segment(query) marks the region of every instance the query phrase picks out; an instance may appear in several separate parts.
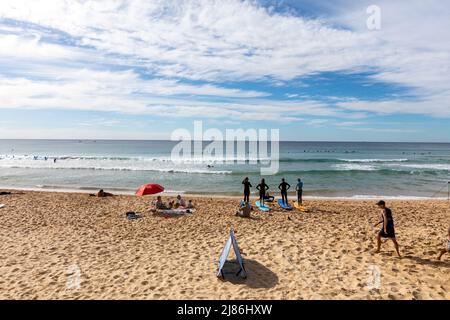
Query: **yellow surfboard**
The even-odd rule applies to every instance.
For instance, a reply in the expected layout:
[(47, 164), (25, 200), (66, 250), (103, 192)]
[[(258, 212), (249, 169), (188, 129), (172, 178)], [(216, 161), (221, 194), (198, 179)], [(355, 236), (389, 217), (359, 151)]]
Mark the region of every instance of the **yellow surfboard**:
[(307, 210), (306, 207), (296, 201), (294, 202), (294, 206), (296, 209), (301, 211), (304, 212)]

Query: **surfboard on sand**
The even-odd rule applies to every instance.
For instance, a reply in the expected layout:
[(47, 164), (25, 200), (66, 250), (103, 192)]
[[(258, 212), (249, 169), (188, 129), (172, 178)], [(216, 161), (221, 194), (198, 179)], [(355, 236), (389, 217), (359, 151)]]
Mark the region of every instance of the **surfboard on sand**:
[(261, 201), (256, 201), (255, 204), (261, 211), (266, 212), (270, 211), (270, 208), (264, 204), (264, 205), (259, 202)]
[(291, 205), (289, 205), (289, 203), (282, 202), (284, 201), (282, 199), (278, 199), (278, 203), (281, 208), (285, 210), (291, 210), (293, 209)]
[(296, 201), (294, 203), (294, 207), (299, 210), (302, 211), (306, 211), (306, 207), (303, 206), (303, 204), (301, 204)]

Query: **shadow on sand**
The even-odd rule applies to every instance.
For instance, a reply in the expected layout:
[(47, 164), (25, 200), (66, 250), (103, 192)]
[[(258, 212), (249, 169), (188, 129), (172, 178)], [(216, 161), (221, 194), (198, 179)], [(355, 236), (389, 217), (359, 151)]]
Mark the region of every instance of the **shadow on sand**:
[(240, 215), (236, 215), (235, 213), (235, 217), (249, 220), (260, 220), (263, 218), (256, 216), (254, 216), (244, 217)]
[(180, 218), (192, 215), (194, 213), (174, 213), (156, 212), (151, 212), (151, 215), (156, 217), (160, 217), (168, 219), (169, 218)]
[(229, 282), (233, 284), (240, 285), (244, 285), (250, 288), (272, 288), (278, 284), (278, 276), (273, 272), (269, 269), (257, 261), (249, 259), (245, 259), (244, 264), (247, 274), (247, 278), (243, 278), (239, 275), (236, 275), (240, 268), (237, 262), (233, 260), (226, 262), (223, 269), (225, 278), (222, 280), (225, 282)]
[(406, 255), (402, 258), (407, 259), (409, 259), (413, 261), (418, 264), (425, 265), (427, 265), (437, 267), (442, 267), (449, 268), (450, 266), (450, 262), (448, 261), (444, 261), (445, 257), (444, 256), (442, 261), (436, 259), (432, 260), (433, 259), (426, 259), (409, 255)]

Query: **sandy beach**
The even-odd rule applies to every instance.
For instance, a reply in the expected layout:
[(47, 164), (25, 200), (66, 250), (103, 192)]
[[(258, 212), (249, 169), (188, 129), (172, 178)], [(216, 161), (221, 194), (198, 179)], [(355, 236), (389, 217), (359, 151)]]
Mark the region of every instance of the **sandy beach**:
[[(117, 196), (106, 198), (90, 197), (86, 194), (24, 191), (18, 194), (0, 196), (0, 203), (5, 205), (0, 210), (0, 299), (450, 299), (450, 255), (444, 255), (441, 261), (437, 261), (438, 250), (443, 248), (450, 221), (450, 202), (440, 200), (432, 201), (402, 200), (388, 201), (388, 205), (393, 211), (402, 258), (396, 257), (392, 243), (383, 244), (381, 254), (373, 254), (377, 229), (370, 226), (378, 221), (379, 211), (372, 200), (310, 200), (306, 202), (307, 212), (274, 210), (270, 213), (253, 212), (251, 219), (235, 217), (238, 199), (202, 196), (193, 198), (198, 210), (194, 214), (177, 217), (157, 216), (148, 212), (148, 204), (152, 197)], [(246, 263), (248, 278), (244, 280), (231, 277), (222, 282), (216, 278), (217, 260), (231, 228), (234, 229)], [(130, 210), (141, 213), (143, 217), (132, 221), (125, 219), (125, 213)], [(380, 282), (373, 287), (370, 280), (374, 272), (380, 274)], [(74, 285), (73, 278), (81, 280)]]

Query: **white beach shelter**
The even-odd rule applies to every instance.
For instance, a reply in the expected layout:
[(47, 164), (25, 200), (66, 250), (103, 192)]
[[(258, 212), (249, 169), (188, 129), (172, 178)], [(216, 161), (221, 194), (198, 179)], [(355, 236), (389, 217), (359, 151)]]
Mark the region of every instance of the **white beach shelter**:
[(224, 278), (224, 275), (223, 268), (227, 260), (231, 247), (232, 245), (236, 256), (237, 262), (239, 264), (240, 268), (236, 275), (237, 277), (240, 273), (243, 278), (246, 278), (247, 276), (244, 266), (244, 262), (239, 250), (239, 249), (235, 236), (233, 229), (232, 230), (231, 228), (229, 237), (221, 253), (219, 260), (219, 264), (217, 273), (217, 277), (221, 277)]

